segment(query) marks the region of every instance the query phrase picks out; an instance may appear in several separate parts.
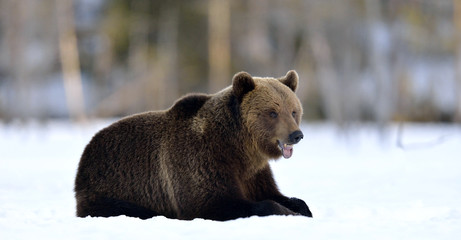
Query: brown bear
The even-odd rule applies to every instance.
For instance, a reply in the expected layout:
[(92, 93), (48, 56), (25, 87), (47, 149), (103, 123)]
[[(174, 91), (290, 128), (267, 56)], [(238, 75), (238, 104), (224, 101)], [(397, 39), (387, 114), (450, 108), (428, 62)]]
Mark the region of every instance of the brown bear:
[(288, 158), (292, 156), (294, 144), (298, 143), (304, 136), (299, 127), (303, 111), (299, 100), (294, 93), (298, 84), (298, 74), (292, 70), (279, 79), (253, 77), (245, 72), (240, 72), (233, 77), (232, 85), (215, 94), (193, 94), (182, 97), (168, 110), (142, 113), (124, 118), (97, 133), (86, 147), (81, 157), (75, 181), (75, 192), (78, 217), (95, 216), (105, 217), (123, 215), (144, 219), (160, 215), (170, 218), (187, 220), (200, 218), (224, 221), (242, 217), (276, 215), (301, 215), (312, 217), (310, 210), (303, 200), (285, 197), (278, 190), (268, 161), (282, 156)]

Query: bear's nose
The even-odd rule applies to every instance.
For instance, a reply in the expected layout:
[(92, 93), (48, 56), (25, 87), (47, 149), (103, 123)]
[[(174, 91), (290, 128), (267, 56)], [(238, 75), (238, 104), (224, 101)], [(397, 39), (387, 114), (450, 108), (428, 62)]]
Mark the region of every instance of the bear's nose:
[(295, 131), (289, 135), (289, 139), (290, 143), (294, 144), (298, 143), (302, 138), (303, 140), (303, 134), (300, 130), (296, 130), (298, 131)]

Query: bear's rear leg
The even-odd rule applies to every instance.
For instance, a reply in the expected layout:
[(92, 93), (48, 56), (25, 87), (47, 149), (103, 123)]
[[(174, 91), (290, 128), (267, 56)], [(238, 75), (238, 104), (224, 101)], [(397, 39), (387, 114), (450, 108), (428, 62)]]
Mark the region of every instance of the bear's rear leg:
[(142, 219), (146, 219), (154, 217), (160, 215), (152, 210), (126, 201), (104, 197), (101, 197), (96, 200), (91, 202), (79, 203), (77, 206), (77, 216), (80, 217), (92, 216), (93, 217), (107, 217), (123, 215), (131, 217), (136, 217)]

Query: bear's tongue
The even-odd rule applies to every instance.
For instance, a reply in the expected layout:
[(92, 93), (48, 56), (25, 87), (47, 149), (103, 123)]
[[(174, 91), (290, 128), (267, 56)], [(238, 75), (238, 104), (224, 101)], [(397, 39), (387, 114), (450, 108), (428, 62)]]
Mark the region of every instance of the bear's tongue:
[(285, 159), (287, 159), (291, 157), (293, 152), (293, 147), (292, 145), (284, 144), (282, 146), (282, 154)]

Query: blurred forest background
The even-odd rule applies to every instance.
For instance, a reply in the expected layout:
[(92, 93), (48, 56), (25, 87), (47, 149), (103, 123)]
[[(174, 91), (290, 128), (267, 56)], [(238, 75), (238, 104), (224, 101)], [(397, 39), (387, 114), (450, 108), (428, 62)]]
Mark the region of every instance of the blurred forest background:
[(461, 122), (461, 1), (457, 0), (186, 0), (155, 1), (113, 0), (0, 0), (0, 121), (63, 118), (80, 119), (122, 116), (142, 111), (168, 108), (180, 96), (189, 92), (215, 92), (231, 84), (232, 75), (244, 70), (255, 76), (283, 76), (290, 69), (297, 70), (301, 79), (298, 95), (303, 102), (306, 120), (328, 120), (339, 124), (368, 121), (384, 125), (392, 121)]

